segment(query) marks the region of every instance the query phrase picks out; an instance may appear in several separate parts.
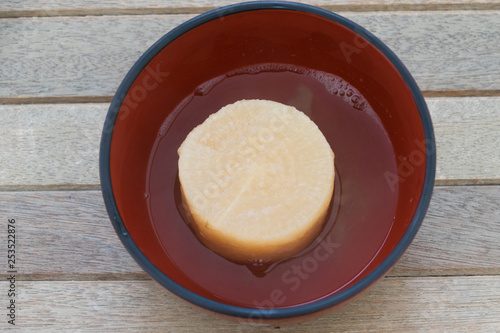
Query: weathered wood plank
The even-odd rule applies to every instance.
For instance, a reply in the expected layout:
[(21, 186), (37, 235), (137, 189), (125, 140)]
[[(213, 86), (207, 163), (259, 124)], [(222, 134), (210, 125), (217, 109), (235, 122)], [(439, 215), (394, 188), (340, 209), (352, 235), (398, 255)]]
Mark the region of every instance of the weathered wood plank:
[[(82, 279), (98, 279), (98, 274), (124, 274), (129, 278), (136, 278), (144, 275), (139, 267), (128, 254), (116, 235), (107, 216), (101, 194), (97, 191), (81, 191), (77, 192), (63, 191), (61, 192), (22, 192), (0, 193), (0, 216), (4, 219), (15, 219), (16, 229), (16, 247), (17, 269), (18, 275), (34, 275), (29, 278), (71, 279), (76, 276)], [(6, 230), (1, 230), (0, 233), (7, 239)], [(6, 268), (0, 274), (5, 274)]]
[[(19, 292), (16, 301), (17, 307), (16, 329), (22, 332), (105, 332), (277, 332), (368, 332), (394, 331), (417, 332), (471, 331), (494, 332), (500, 327), (500, 276), (468, 276), (464, 277), (441, 277), (385, 278), (359, 298), (339, 309), (313, 321), (278, 327), (257, 327), (217, 318), (210, 314), (196, 309), (182, 301), (153, 281), (18, 281), (16, 287)], [(1, 281), (0, 288), (7, 291), (7, 281)], [(1, 328), (6, 329), (9, 325), (5, 320), (0, 323)]]
[[(43, 0), (30, 1), (29, 3), (12, 0), (5, 0), (0, 5), (0, 17), (40, 16), (85, 15), (142, 14), (199, 13), (210, 9), (245, 1), (239, 0), (199, 0), (187, 1), (175, 0), (166, 2), (158, 0), (106, 0), (102, 1), (92, 0), (79, 1)], [(355, 11), (398, 10), (433, 10), (456, 9), (499, 9), (500, 0), (484, 0), (480, 1), (464, 0), (456, 0), (452, 2), (445, 0), (325, 0), (298, 0), (297, 2), (313, 5), (332, 10)]]
[[(0, 216), (5, 219), (16, 219), (18, 240), (18, 274), (24, 279), (95, 279), (146, 278), (145, 274), (127, 253), (115, 233), (107, 216), (100, 191), (56, 192), (48, 192), (0, 192)], [(453, 187), (436, 187), (427, 216), (412, 245), (395, 268), (389, 273), (393, 276), (442, 275), (484, 274), (500, 274), (500, 186), (451, 186)], [(6, 238), (6, 228), (0, 228), (0, 237)], [(5, 271), (0, 271), (0, 276), (5, 275)]]
[[(156, 15), (30, 18), (4, 19), (0, 21), (1, 38), (3, 47), (0, 53), (0, 102), (7, 102), (12, 99), (29, 97), (108, 96), (113, 95), (119, 83), (133, 64), (145, 50), (169, 30), (193, 16), (189, 15)], [(341, 13), (374, 33), (390, 46), (407, 66), (423, 90), (456, 91), (465, 90), (469, 91), (500, 90), (500, 45), (497, 38), (500, 33), (500, 11), (453, 11), (401, 12)]]
[[(8, 191), (12, 190), (61, 189), (97, 189), (99, 184), (98, 165), (99, 142), (108, 104), (46, 104), (42, 105), (0, 105), (0, 159), (5, 162), (0, 173), (0, 190)], [(497, 129), (500, 125), (500, 97), (483, 97), (479, 98), (426, 98), (433, 119), (437, 141), (437, 180), (447, 184), (473, 184), (477, 183), (498, 184), (500, 180), (500, 156), (497, 151), (500, 144), (500, 134)]]
[(186, 20), (193, 15), (173, 15), (171, 16), (136, 16), (124, 17), (120, 16), (56, 18), (4, 19), (0, 21), (0, 31), (2, 31), (2, 50), (0, 54), (0, 97), (66, 96), (85, 95), (99, 96), (112, 95), (129, 69), (146, 49), (165, 33)]
[(426, 101), (431, 114), (435, 131), (437, 150), (437, 161), (436, 180), (446, 180), (448, 184), (460, 184), (462, 180), (471, 179), (482, 180), (490, 178), (500, 179), (500, 157), (499, 150), (500, 144), (500, 133), (498, 129), (500, 125), (500, 97), (491, 98), (427, 98)]
[(15, 185), (35, 185), (39, 184), (64, 186), (70, 184), (86, 185), (99, 183), (98, 166), (99, 144), (108, 104), (59, 104), (55, 105), (30, 105), (0, 106), (0, 159), (4, 162), (0, 174), (0, 185), (10, 186)]
[(404, 276), (425, 275), (495, 274), (500, 274), (500, 206), (500, 186), (444, 186), (435, 188), (429, 209), (422, 226), (409, 249), (390, 273), (392, 275)]

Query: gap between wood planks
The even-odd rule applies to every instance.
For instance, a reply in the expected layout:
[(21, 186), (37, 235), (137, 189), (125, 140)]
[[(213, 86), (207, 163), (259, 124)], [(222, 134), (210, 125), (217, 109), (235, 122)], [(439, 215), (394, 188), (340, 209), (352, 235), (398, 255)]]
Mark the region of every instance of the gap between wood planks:
[[(32, 10), (10, 10), (0, 11), (0, 18), (41, 17), (88, 16), (121, 15), (155, 15), (178, 14), (199, 14), (221, 7), (219, 6), (205, 6), (201, 7), (165, 7), (155, 8), (141, 7), (119, 8), (87, 8), (65, 9), (56, 9), (44, 10), (40, 9)], [(319, 5), (318, 7), (334, 12), (363, 12), (386, 11), (437, 11), (460, 10), (496, 10), (500, 9), (500, 3), (451, 3), (417, 4), (413, 3), (403, 4), (348, 4), (326, 5)]]
[[(101, 184), (39, 184), (20, 184), (18, 185), (0, 185), (0, 192), (21, 192), (44, 191), (101, 191)], [(489, 179), (488, 177), (484, 179), (435, 179), (435, 186), (475, 186), (479, 185), (484, 186), (489, 186), (500, 185), (500, 179), (496, 178)]]
[[(150, 281), (148, 280), (154, 281), (152, 277), (150, 277), (145, 271), (138, 273), (128, 273), (96, 274), (59, 274), (55, 273), (51, 274), (16, 274), (16, 279), (19, 281)], [(486, 271), (482, 270), (478, 273), (463, 271), (465, 272), (456, 271), (449, 273), (446, 272), (438, 274), (431, 273), (425, 274), (416, 274), (392, 275), (390, 272), (382, 278), (387, 279), (416, 278), (439, 278), (444, 277), (448, 278), (459, 277), (479, 277), (500, 276), (500, 271), (493, 269), (492, 270)], [(4, 274), (0, 274), (0, 279), (4, 280), (9, 277), (9, 274)]]
[[(52, 104), (83, 103), (110, 103), (114, 97), (112, 96), (48, 96), (46, 97), (0, 97), (0, 105), (9, 105), (32, 104)], [(422, 91), (423, 96), (428, 98), (429, 97), (495, 97), (500, 96), (500, 89), (493, 90), (457, 90), (435, 91)]]

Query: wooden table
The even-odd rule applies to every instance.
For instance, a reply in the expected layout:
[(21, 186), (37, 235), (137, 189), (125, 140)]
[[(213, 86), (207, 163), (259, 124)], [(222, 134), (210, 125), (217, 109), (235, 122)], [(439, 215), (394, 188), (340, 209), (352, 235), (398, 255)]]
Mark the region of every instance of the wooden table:
[[(224, 331), (229, 332), (272, 331), (294, 332), (359, 331), (500, 331), (500, 0), (354, 0), (317, 0), (308, 2), (339, 13), (362, 25), (382, 39), (405, 63), (423, 91), (434, 121), (438, 153), (436, 186), (427, 216), (414, 242), (394, 269), (365, 295), (341, 309), (315, 321), (278, 328), (259, 328), (242, 326), (199, 311), (181, 301), (148, 277), (124, 250), (108, 219), (101, 196), (98, 174), (98, 155), (101, 130), (109, 103), (120, 82), (131, 66), (149, 46), (172, 28), (201, 12), (233, 2), (229, 0), (88, 0), (72, 1), (34, 0), (28, 1), (2, 0), (0, 4), (0, 210), (1, 227), (0, 332), (10, 329), (28, 332)], [(9, 220), (15, 219), (16, 261), (11, 274), (7, 265), (8, 228)], [(15, 326), (7, 323), (11, 298), (15, 300)], [(13, 284), (16, 297), (7, 296)]]

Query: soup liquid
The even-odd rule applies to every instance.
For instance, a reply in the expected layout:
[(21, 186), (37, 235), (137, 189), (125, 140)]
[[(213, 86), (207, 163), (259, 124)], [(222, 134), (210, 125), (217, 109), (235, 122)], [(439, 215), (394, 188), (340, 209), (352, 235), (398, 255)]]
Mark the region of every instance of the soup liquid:
[[(161, 244), (173, 263), (194, 283), (206, 291), (210, 298), (229, 304), (257, 308), (281, 308), (304, 304), (326, 297), (343, 289), (369, 273), (366, 268), (375, 259), (391, 228), (396, 207), (398, 193), (389, 186), (384, 176), (386, 172), (398, 173), (392, 145), (380, 120), (365, 98), (353, 87), (337, 76), (312, 70), (275, 64), (265, 64), (242, 69), (214, 79), (200, 86), (171, 113), (161, 128), (150, 159), (146, 194), (151, 219)], [(329, 143), (335, 155), (335, 186), (331, 205), (321, 233), (309, 247), (293, 257), (268, 265), (247, 266), (234, 263), (214, 253), (201, 244), (191, 229), (181, 202), (177, 163), (178, 159), (177, 150), (190, 131), (224, 106), (242, 99), (267, 99), (293, 106), (308, 115), (318, 126)]]

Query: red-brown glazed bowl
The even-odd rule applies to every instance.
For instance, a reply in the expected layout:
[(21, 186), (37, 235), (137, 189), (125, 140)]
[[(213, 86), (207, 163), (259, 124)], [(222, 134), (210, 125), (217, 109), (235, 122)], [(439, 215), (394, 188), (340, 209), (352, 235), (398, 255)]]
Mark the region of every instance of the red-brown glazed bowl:
[[(100, 155), (100, 173), (104, 200), (112, 223), (119, 237), (134, 259), (159, 283), (188, 302), (215, 313), (244, 321), (276, 322), (303, 319), (334, 308), (356, 296), (386, 274), (408, 247), (418, 230), (429, 204), (434, 183), (436, 156), (433, 130), (429, 112), (417, 85), (403, 64), (380, 40), (358, 25), (334, 13), (308, 5), (285, 2), (266, 1), (236, 4), (211, 11), (191, 19), (169, 32), (144, 53), (126, 76), (113, 99), (104, 125)], [(268, 99), (295, 106), (306, 114), (318, 125), (335, 153), (335, 187), (333, 199), (321, 234), (308, 248), (295, 256), (266, 266), (246, 266), (233, 263), (215, 254), (203, 246), (192, 231), (180, 198), (177, 163), (177, 149), (190, 131), (223, 106), (241, 99)], [(214, 183), (224, 176), (215, 174)]]

